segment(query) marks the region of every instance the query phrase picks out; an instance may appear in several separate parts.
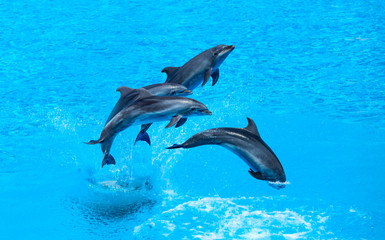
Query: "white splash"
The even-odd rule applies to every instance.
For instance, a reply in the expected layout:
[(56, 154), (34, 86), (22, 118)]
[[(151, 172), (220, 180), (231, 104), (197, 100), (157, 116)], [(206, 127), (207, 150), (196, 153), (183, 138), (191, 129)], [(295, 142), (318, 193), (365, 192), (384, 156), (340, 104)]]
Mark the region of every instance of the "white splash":
[(258, 207), (267, 202), (275, 201), (278, 199), (260, 198), (234, 198), (207, 197), (184, 202), (164, 211), (134, 229), (137, 234), (141, 234), (142, 229), (158, 232), (162, 232), (166, 231), (168, 237), (175, 237), (183, 235), (189, 239), (193, 238), (209, 240), (214, 239), (269, 239), (276, 236), (286, 239), (306, 239), (309, 233), (316, 232), (322, 232), (326, 234), (324, 226), (328, 220), (328, 216), (310, 211), (307, 212), (302, 209), (297, 210), (289, 209), (272, 211)]

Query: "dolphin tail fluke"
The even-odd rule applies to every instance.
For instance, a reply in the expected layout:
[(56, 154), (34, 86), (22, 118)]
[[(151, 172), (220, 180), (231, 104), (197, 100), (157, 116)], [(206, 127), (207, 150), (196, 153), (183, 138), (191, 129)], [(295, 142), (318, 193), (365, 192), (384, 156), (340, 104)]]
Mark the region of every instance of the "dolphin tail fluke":
[(179, 148), (183, 148), (183, 144), (175, 144), (172, 146), (166, 148), (168, 149), (172, 149)]
[(148, 143), (150, 146), (151, 144), (150, 138), (149, 136), (146, 132), (152, 124), (153, 123), (149, 123), (145, 124), (142, 124), (141, 129), (136, 138), (134, 145), (135, 145), (137, 141), (144, 141)]
[(144, 141), (148, 143), (148, 145), (152, 145), (151, 144), (150, 138), (147, 132), (142, 132), (142, 131), (137, 135), (134, 145), (135, 145), (137, 141)]
[(116, 163), (114, 158), (111, 154), (105, 153), (102, 160), (102, 169), (104, 165), (108, 165), (112, 164), (115, 165)]

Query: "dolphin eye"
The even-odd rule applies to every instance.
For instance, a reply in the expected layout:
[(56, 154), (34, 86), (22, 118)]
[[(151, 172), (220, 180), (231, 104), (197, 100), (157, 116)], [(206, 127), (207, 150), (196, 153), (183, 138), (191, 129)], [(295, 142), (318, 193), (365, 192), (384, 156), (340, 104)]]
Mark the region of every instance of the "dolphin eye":
[(216, 53), (215, 51), (214, 56), (218, 55), (217, 51)]

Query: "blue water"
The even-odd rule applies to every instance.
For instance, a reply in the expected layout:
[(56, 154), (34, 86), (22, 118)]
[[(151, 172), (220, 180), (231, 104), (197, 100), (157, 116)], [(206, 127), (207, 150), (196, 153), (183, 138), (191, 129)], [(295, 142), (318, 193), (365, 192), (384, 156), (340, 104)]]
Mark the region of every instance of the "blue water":
[[(384, 239), (385, 203), (385, 40), (385, 2), (380, 0), (358, 1), (210, 1), (119, 1), (115, 0), (73, 1), (43, 0), (2, 0), (0, 4), (0, 215), (0, 239), (314, 239)], [(234, 44), (236, 48), (222, 65), (218, 84), (195, 88), (193, 97), (207, 105), (214, 115), (190, 118), (182, 128), (164, 129), (166, 122), (154, 124), (149, 131), (153, 144), (150, 148), (143, 142), (133, 145), (139, 126), (131, 127), (118, 136), (112, 150), (118, 165), (100, 168), (102, 155), (100, 147), (82, 144), (91, 139), (97, 139), (109, 114), (119, 95), (114, 89), (123, 85), (134, 88), (165, 81), (166, 76), (160, 72), (165, 66), (180, 66), (199, 53), (218, 44)], [(249, 175), (247, 165), (234, 154), (216, 145), (171, 151), (164, 148), (184, 141), (197, 132), (213, 127), (243, 127), (247, 125), (246, 116), (254, 119), (264, 140), (274, 151), (284, 167), (289, 184), (279, 191)]]

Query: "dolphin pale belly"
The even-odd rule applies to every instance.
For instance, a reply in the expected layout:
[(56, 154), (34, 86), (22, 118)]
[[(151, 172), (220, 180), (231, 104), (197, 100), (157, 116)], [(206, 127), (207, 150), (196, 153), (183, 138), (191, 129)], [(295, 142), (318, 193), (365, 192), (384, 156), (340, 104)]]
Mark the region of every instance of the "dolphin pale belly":
[(116, 114), (104, 127), (98, 140), (92, 140), (86, 144), (96, 144), (100, 142), (103, 154), (102, 167), (107, 164), (115, 164), (115, 160), (110, 153), (110, 150), (115, 137), (120, 132), (133, 125), (144, 124), (161, 121), (171, 121), (165, 128), (183, 124), (184, 119), (191, 116), (196, 116), (211, 115), (211, 113), (204, 104), (192, 99), (184, 97), (168, 96), (163, 97), (150, 95), (133, 103)]
[(191, 90), (195, 89), (199, 84), (205, 85), (211, 76), (213, 80), (212, 85), (214, 86), (218, 80), (219, 76), (219, 67), (227, 57), (234, 49), (234, 45), (229, 46), (225, 45), (219, 45), (201, 53), (190, 60), (181, 67), (167, 67), (162, 70), (162, 72), (166, 72), (167, 76), (166, 82), (173, 83), (177, 83), (183, 85)]
[(268, 145), (262, 140), (253, 119), (247, 118), (248, 122), (248, 126), (244, 128), (217, 128), (206, 130), (196, 134), (180, 145), (175, 144), (167, 149), (182, 148), (191, 148), (203, 145), (219, 145), (224, 147), (235, 153), (237, 155), (250, 167), (249, 173), (256, 179), (282, 183), (286, 181), (286, 177), (282, 166), (277, 157)]

